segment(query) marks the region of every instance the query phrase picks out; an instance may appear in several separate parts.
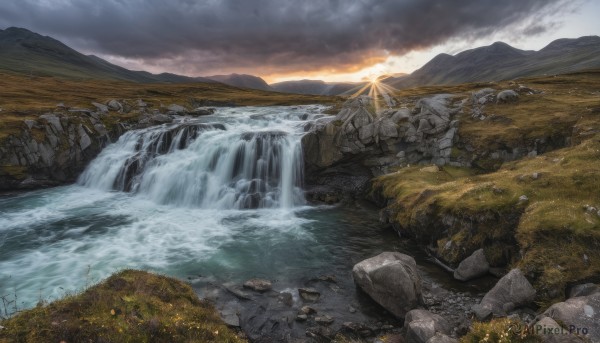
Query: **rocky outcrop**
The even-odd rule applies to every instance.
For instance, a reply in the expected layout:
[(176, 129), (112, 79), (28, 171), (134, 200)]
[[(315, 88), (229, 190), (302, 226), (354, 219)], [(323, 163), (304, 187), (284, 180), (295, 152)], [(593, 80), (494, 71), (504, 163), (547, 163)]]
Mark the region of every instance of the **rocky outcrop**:
[[(441, 94), (419, 100), (412, 110), (405, 108), (375, 112), (371, 97), (363, 96), (349, 99), (335, 117), (322, 118), (309, 128), (302, 141), (307, 173), (307, 183), (314, 185), (324, 185), (350, 192), (360, 191), (366, 188), (363, 184), (357, 185), (351, 181), (352, 189), (344, 188), (346, 183), (332, 187), (322, 175), (334, 175), (338, 179), (356, 180), (358, 178), (365, 183), (374, 175), (380, 175), (387, 172), (392, 167), (418, 163), (431, 163), (442, 165), (449, 163), (453, 144), (457, 138), (458, 121), (452, 119), (461, 107), (453, 105), (453, 95)], [(368, 170), (368, 176), (363, 178), (364, 170)], [(351, 167), (336, 168), (342, 165)]]
[(484, 320), (488, 318), (492, 315), (499, 316), (505, 316), (514, 309), (532, 302), (536, 296), (536, 291), (523, 274), (520, 269), (513, 269), (508, 274), (501, 278), (493, 288), (487, 293), (479, 304), (473, 306), (473, 311), (479, 320)]
[(385, 252), (373, 257), (365, 260), (355, 265), (352, 270), (355, 283), (374, 300), (386, 309), (399, 318), (404, 318), (409, 311), (419, 306), (421, 302), (421, 279), (417, 269), (416, 262), (412, 257), (396, 252)]
[(37, 120), (29, 120), (25, 121), (19, 133), (11, 135), (0, 143), (0, 189), (27, 189), (55, 185), (66, 182), (73, 181), (91, 159), (93, 159), (110, 139), (119, 135), (123, 129), (120, 125), (108, 129), (102, 120), (105, 112), (94, 112), (86, 110), (81, 110), (76, 112), (49, 113), (41, 115)]
[[(61, 103), (54, 111), (43, 114), (35, 119), (24, 120), (17, 129), (13, 130), (0, 141), (0, 190), (31, 189), (73, 182), (86, 166), (101, 150), (107, 143), (118, 138), (121, 134), (131, 129), (170, 123), (174, 120), (172, 116), (157, 109), (152, 110), (150, 105), (139, 99), (134, 102), (112, 99), (103, 104), (92, 101), (94, 110), (68, 107)], [(208, 109), (199, 109), (197, 113), (208, 114), (213, 112)], [(185, 107), (177, 105), (171, 105), (172, 109)]]

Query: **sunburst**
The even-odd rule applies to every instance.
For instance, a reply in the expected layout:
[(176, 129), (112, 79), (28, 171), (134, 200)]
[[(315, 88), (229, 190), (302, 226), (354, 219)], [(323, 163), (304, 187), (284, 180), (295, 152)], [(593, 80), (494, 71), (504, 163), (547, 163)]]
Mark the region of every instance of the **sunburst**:
[(370, 76), (367, 83), (351, 95), (350, 98), (353, 98), (362, 95), (366, 94), (372, 98), (373, 104), (376, 112), (379, 113), (381, 109), (386, 109), (391, 108), (395, 106), (394, 95), (397, 91), (395, 88), (381, 81), (381, 76)]

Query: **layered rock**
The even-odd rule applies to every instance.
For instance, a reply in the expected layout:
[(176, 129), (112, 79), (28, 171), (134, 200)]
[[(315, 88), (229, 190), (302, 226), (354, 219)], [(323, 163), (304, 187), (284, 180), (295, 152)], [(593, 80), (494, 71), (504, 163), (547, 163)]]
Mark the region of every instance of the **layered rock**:
[[(73, 182), (85, 167), (101, 150), (107, 143), (118, 138), (121, 134), (131, 129), (171, 123), (174, 119), (168, 112), (166, 114), (157, 109), (150, 110), (151, 106), (140, 99), (132, 103), (123, 100), (111, 99), (104, 104), (92, 102), (94, 110), (68, 107), (60, 103), (54, 112), (45, 113), (34, 119), (27, 119), (17, 128), (0, 141), (0, 190), (31, 189)], [(200, 115), (211, 114), (213, 109), (198, 108), (181, 114)], [(183, 106), (172, 104), (169, 111), (176, 109), (185, 109)]]
[[(364, 184), (357, 187), (354, 182), (358, 176), (366, 184), (370, 176), (386, 173), (390, 167), (419, 163), (427, 164), (431, 163), (442, 165), (449, 163), (453, 145), (457, 138), (458, 121), (452, 119), (459, 110), (460, 106), (452, 106), (453, 95), (440, 94), (419, 100), (412, 111), (406, 108), (376, 112), (370, 97), (364, 96), (349, 99), (335, 117), (323, 118), (316, 123), (303, 138), (303, 144), (308, 184), (329, 185), (328, 178), (323, 176), (333, 174), (339, 180), (348, 180), (347, 184), (352, 184), (351, 192), (365, 190)], [(370, 175), (363, 177), (365, 168)], [(342, 185), (337, 186), (343, 190), (348, 190)]]

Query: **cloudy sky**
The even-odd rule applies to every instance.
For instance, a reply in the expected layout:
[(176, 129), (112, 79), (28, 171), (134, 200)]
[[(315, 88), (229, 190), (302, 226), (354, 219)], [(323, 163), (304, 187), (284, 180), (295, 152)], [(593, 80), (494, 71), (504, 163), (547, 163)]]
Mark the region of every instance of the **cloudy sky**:
[(539, 49), (558, 38), (600, 34), (600, 1), (595, 0), (337, 0), (47, 0), (0, 0), (0, 29), (14, 26), (27, 28), (38, 33), (51, 36), (86, 54), (94, 54), (127, 68), (155, 72), (170, 72), (194, 76), (233, 73), (247, 73), (261, 76), (270, 82), (302, 78), (324, 79), (330, 81), (358, 81), (385, 73), (412, 72), (437, 54), (443, 52), (454, 54), (465, 49), (486, 45), (501, 40), (521, 49)]

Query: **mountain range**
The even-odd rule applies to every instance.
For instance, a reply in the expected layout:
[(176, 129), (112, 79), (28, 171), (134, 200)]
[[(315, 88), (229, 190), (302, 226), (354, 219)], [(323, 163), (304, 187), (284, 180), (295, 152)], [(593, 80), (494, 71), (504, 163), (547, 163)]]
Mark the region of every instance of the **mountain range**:
[(575, 39), (559, 39), (552, 42), (539, 51), (523, 50), (517, 49), (503, 42), (496, 42), (491, 45), (464, 51), (455, 55), (439, 54), (419, 69), (409, 75), (386, 79), (384, 82), (397, 88), (404, 88), (431, 85), (446, 85), (470, 82), (478, 82), (508, 80), (519, 77), (561, 74), (580, 70), (600, 68), (600, 36), (585, 36)]
[[(149, 83), (161, 82), (178, 83), (200, 82), (211, 83), (217, 82), (237, 87), (288, 93), (323, 95), (341, 95), (350, 94), (361, 88), (366, 83), (332, 83), (319, 80), (297, 80), (269, 84), (257, 76), (242, 74), (218, 75), (203, 77), (190, 77), (168, 73), (154, 74), (143, 71), (133, 71), (110, 63), (94, 55), (85, 55), (50, 37), (41, 35), (22, 28), (11, 27), (0, 31), (0, 70), (24, 74), (70, 78), (116, 80)], [(455, 55), (439, 54), (419, 69), (408, 75), (394, 75), (382, 77), (380, 81), (399, 89), (418, 86), (455, 84), (467, 82), (479, 82), (505, 80), (526, 76), (559, 74), (587, 69), (600, 68), (600, 36), (587, 36), (574, 39), (557, 39), (539, 51), (521, 50), (502, 42), (461, 52)]]

